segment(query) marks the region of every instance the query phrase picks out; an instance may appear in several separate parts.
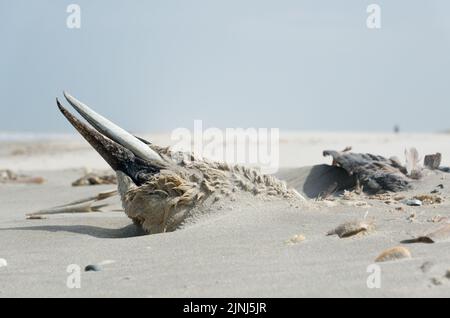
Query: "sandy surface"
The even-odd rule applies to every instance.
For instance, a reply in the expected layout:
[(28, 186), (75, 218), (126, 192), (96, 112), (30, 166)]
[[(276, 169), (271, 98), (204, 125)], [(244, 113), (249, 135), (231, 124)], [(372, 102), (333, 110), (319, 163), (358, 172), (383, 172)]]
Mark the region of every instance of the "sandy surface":
[[(47, 179), (43, 185), (0, 184), (0, 258), (5, 259), (9, 265), (0, 268), (0, 297), (35, 296), (39, 297), (126, 296), (149, 297), (252, 297), (353, 296), (448, 297), (450, 293), (450, 280), (444, 277), (450, 266), (450, 241), (433, 244), (406, 244), (412, 255), (411, 259), (378, 264), (381, 270), (381, 289), (367, 288), (368, 267), (383, 250), (400, 245), (400, 241), (429, 232), (445, 224), (450, 216), (450, 174), (430, 171), (405, 197), (428, 193), (441, 183), (445, 188), (439, 190), (444, 203), (412, 208), (399, 201), (387, 202), (358, 195), (347, 201), (341, 198), (289, 207), (277, 203), (243, 204), (219, 211), (172, 233), (144, 236), (134, 227), (124, 213), (115, 211), (121, 206), (116, 197), (104, 212), (54, 215), (42, 220), (26, 220), (24, 214), (59, 205), (114, 188), (108, 185), (73, 188), (70, 183), (83, 175), (85, 168), (107, 168), (101, 158), (78, 138), (60, 140), (0, 142), (0, 169), (10, 169)], [(444, 165), (450, 165), (450, 135), (406, 135), (306, 133), (283, 134), (280, 149), (281, 175), (289, 178), (301, 193), (308, 169), (298, 167), (329, 162), (320, 156), (323, 149), (340, 149), (350, 145), (358, 152), (368, 151), (387, 156), (395, 155), (401, 158), (405, 148), (415, 146), (421, 154), (442, 152)], [(375, 221), (376, 229), (368, 234), (343, 239), (325, 234), (341, 223), (363, 218), (367, 214)], [(83, 269), (88, 264), (102, 264), (99, 272), (81, 272), (81, 289), (67, 288), (67, 266), (75, 263)], [(145, 136), (161, 145), (171, 144), (168, 135)], [(303, 235), (306, 240), (295, 244), (285, 242), (297, 234)]]

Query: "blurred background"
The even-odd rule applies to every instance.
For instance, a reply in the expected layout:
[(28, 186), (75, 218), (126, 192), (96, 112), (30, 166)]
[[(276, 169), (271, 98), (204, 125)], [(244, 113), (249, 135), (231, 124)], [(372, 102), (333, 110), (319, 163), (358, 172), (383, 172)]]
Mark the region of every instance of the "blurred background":
[[(0, 0), (0, 132), (73, 132), (71, 128), (56, 110), (55, 99), (64, 89), (129, 130), (148, 132), (166, 132), (178, 127), (191, 128), (195, 119), (202, 119), (205, 127), (276, 127), (282, 130), (391, 132), (397, 124), (402, 131), (417, 132), (446, 131), (450, 126), (450, 91), (448, 87), (450, 72), (450, 2), (442, 0), (419, 1), (411, 0), (384, 1), (344, 0), (219, 0), (185, 0), (131, 1), (93, 0), (51, 1)], [(366, 11), (371, 2), (381, 7), (381, 29), (369, 29), (365, 23), (369, 15)], [(77, 4), (81, 9), (81, 29), (67, 28), (67, 6)]]

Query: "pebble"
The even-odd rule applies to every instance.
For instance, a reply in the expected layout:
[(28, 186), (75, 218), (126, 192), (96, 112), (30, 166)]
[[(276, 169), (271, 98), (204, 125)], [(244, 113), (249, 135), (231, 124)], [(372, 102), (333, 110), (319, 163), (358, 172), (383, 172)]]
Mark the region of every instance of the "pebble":
[(2, 267), (6, 267), (8, 265), (6, 260), (2, 258), (0, 258), (0, 269)]
[(415, 199), (411, 199), (413, 200), (408, 200), (406, 201), (406, 205), (411, 206), (422, 206), (423, 202), (422, 204), (422, 201)]
[(93, 271), (96, 272), (101, 271), (101, 267), (97, 265), (87, 265), (85, 268), (85, 272)]

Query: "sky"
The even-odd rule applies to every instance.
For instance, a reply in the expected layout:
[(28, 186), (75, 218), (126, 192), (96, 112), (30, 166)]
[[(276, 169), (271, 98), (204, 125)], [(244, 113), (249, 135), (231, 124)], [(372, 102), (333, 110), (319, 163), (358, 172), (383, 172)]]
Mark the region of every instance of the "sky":
[[(334, 0), (134, 0), (125, 1), (105, 0), (35, 0), (0, 0), (0, 131), (29, 132), (73, 132), (72, 128), (57, 111), (55, 101), (65, 90), (126, 129), (141, 132), (162, 132), (181, 127), (193, 128), (194, 120), (203, 120), (203, 127), (234, 128), (278, 128), (285, 130), (363, 131), (391, 131), (396, 124), (404, 131), (432, 132), (450, 129), (450, 2), (445, 0), (398, 0), (394, 1)], [(366, 24), (368, 4), (377, 3), (381, 9), (381, 29), (369, 29)], [(67, 28), (67, 6), (77, 3), (81, 10), (81, 29)]]

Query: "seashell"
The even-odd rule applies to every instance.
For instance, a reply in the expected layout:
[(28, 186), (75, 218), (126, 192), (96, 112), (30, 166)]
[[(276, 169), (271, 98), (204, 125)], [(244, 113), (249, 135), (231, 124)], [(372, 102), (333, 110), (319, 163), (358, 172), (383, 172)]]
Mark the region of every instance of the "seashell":
[(287, 239), (286, 243), (291, 245), (299, 243), (304, 241), (305, 239), (305, 237), (303, 235), (299, 234), (297, 235), (295, 235), (288, 240)]
[(0, 269), (2, 267), (6, 267), (8, 265), (6, 260), (2, 258), (0, 258)]
[(416, 206), (418, 207), (423, 205), (423, 202), (417, 199), (410, 199), (412, 200), (408, 200), (404, 203), (406, 203), (406, 205), (411, 206)]
[(393, 261), (403, 259), (409, 259), (412, 257), (410, 251), (404, 247), (400, 246), (392, 248), (391, 248), (384, 251), (375, 259), (375, 262), (382, 262)]
[(344, 223), (332, 230), (327, 233), (328, 236), (333, 235), (338, 235), (339, 238), (345, 238), (353, 236), (363, 232), (366, 232), (374, 228), (374, 222), (372, 221), (362, 220), (364, 221), (353, 221)]
[(423, 236), (419, 236), (419, 237), (408, 240), (405, 240), (401, 242), (405, 244), (410, 243), (435, 243), (442, 242), (446, 241), (450, 239), (450, 224), (446, 224), (445, 226), (441, 227), (433, 232), (430, 233)]

